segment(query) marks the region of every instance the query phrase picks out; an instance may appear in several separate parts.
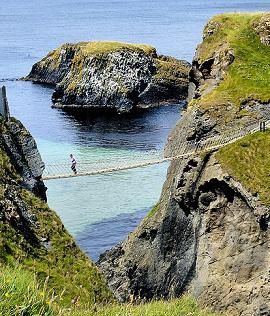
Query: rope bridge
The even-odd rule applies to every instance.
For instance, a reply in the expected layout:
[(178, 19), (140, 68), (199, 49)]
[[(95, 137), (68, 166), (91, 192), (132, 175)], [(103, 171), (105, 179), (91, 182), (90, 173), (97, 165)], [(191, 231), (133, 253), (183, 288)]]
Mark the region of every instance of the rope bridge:
[[(77, 163), (77, 174), (72, 173), (70, 164), (66, 163), (62, 163), (46, 165), (43, 176), (43, 180), (48, 180), (68, 178), (83, 176), (87, 176), (103, 174), (149, 166), (172, 161), (180, 158), (184, 158), (193, 155), (197, 155), (202, 152), (215, 150), (236, 141), (249, 134), (259, 131), (261, 127), (259, 127), (257, 122), (254, 124), (244, 127), (219, 135), (200, 140), (199, 142), (195, 141), (187, 141), (179, 144), (178, 148), (174, 148), (177, 155), (170, 157), (163, 157), (163, 153), (156, 151), (151, 151), (147, 153), (144, 152), (140, 154), (132, 156), (132, 162), (130, 157), (117, 157), (117, 159), (103, 160), (100, 159), (94, 162), (92, 161), (82, 161)], [(270, 119), (264, 123), (266, 128), (270, 127)]]

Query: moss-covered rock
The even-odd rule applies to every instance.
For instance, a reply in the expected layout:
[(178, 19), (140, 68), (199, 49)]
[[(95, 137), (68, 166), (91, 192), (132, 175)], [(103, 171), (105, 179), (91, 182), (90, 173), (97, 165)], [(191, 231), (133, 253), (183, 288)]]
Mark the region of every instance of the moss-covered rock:
[(141, 45), (112, 42), (87, 42), (75, 44), (66, 44), (48, 54), (47, 56), (33, 66), (32, 70), (26, 79), (35, 82), (57, 85), (53, 97), (54, 106), (66, 109), (103, 109), (116, 111), (120, 113), (129, 112), (137, 108), (146, 108), (170, 102), (179, 102), (187, 97), (188, 87), (188, 76), (190, 65), (186, 62), (169, 57), (157, 55), (155, 48), (147, 45)]
[[(112, 295), (109, 291), (103, 278), (96, 267), (79, 248), (64, 227), (60, 219), (54, 211), (50, 209), (46, 203), (34, 194), (36, 185), (28, 185), (38, 180), (40, 189), (42, 183), (38, 169), (38, 162), (41, 162), (34, 140), (21, 123), (15, 120), (8, 122), (0, 121), (0, 264), (6, 264), (13, 265), (18, 263), (26, 269), (33, 271), (42, 283), (48, 278), (48, 287), (58, 303), (63, 306), (70, 306), (75, 303), (82, 306), (111, 300)], [(35, 152), (35, 156), (29, 154)], [(25, 183), (25, 177), (29, 180)]]

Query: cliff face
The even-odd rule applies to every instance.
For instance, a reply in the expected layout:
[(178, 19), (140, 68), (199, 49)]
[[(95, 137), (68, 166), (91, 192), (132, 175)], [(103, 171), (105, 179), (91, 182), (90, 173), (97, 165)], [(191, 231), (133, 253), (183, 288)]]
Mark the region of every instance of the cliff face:
[(36, 195), (46, 201), (46, 188), (41, 180), (41, 177), (45, 166), (38, 151), (35, 141), (29, 133), (18, 120), (12, 119), (11, 121), (4, 123), (4, 121), (1, 121), (0, 130), (0, 144), (1, 148), (5, 151), (11, 160), (13, 165), (21, 177), (21, 185), (31, 191)]
[[(174, 160), (169, 167), (167, 177), (159, 203), (125, 241), (101, 256), (99, 264), (107, 279), (110, 287), (121, 301), (148, 299), (164, 297), (175, 297), (187, 291), (199, 298), (200, 302), (216, 310), (225, 310), (237, 315), (270, 315), (270, 278), (269, 271), (270, 261), (269, 226), (270, 218), (269, 203), (265, 197), (270, 188), (269, 173), (262, 165), (269, 166), (269, 159), (265, 152), (264, 144), (268, 143), (269, 133), (253, 135), (254, 139), (249, 136), (234, 144), (232, 148), (228, 146), (217, 152), (209, 151), (196, 156)], [(209, 22), (204, 31), (204, 41), (198, 48), (192, 67), (190, 78), (190, 93), (194, 96), (188, 108), (170, 136), (165, 150), (166, 156), (176, 156), (182, 143), (188, 140), (199, 140), (231, 131), (269, 118), (269, 89), (264, 86), (269, 74), (265, 69), (266, 59), (262, 56), (270, 51), (258, 33), (257, 26), (267, 15), (224, 15), (216, 17)]]
[(52, 98), (55, 107), (67, 109), (98, 109), (113, 110), (119, 113), (128, 112), (137, 108), (146, 108), (170, 102), (178, 102), (187, 98), (188, 84), (188, 73), (191, 66), (186, 62), (164, 56), (157, 56), (155, 49), (149, 46), (109, 42), (88, 42), (90, 43), (67, 44), (50, 53), (43, 59), (34, 65), (26, 79), (35, 82), (57, 85)]
[(7, 123), (0, 118), (0, 265), (5, 264), (13, 265), (19, 264), (24, 268), (35, 272), (42, 284), (47, 279), (46, 283), (56, 302), (63, 306), (71, 306), (72, 302), (80, 304), (93, 304), (97, 302), (103, 302), (111, 299), (111, 295), (99, 271), (80, 250), (66, 230), (58, 216), (41, 200), (46, 198), (45, 189), (41, 177), (44, 166), (34, 140), (20, 122), (13, 119)]

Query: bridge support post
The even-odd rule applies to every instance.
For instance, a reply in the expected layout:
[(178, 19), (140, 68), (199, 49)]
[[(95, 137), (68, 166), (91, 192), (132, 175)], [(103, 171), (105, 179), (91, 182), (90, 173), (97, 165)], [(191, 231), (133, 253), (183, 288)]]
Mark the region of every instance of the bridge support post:
[(0, 115), (3, 116), (4, 119), (8, 121), (10, 118), (10, 113), (7, 98), (6, 91), (6, 87), (4, 86), (3, 85), (0, 89)]

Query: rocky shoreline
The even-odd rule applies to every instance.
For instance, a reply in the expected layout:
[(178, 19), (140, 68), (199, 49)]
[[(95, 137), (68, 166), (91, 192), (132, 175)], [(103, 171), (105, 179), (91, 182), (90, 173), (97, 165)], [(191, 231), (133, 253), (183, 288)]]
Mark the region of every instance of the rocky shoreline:
[(172, 57), (157, 55), (155, 48), (145, 45), (140, 45), (111, 42), (87, 42), (89, 43), (66, 44), (51, 52), (44, 58), (34, 65), (29, 75), (23, 79), (37, 83), (50, 84), (56, 86), (52, 97), (53, 107), (68, 110), (92, 110), (113, 111), (120, 114), (131, 112), (135, 110), (159, 106), (164, 104), (175, 103), (185, 100), (188, 94), (188, 77), (190, 66), (188, 62), (176, 59)]

